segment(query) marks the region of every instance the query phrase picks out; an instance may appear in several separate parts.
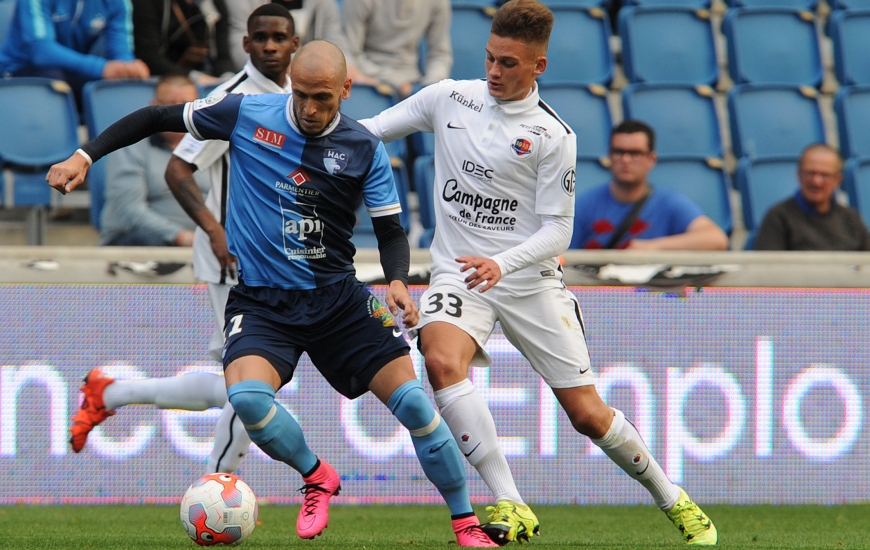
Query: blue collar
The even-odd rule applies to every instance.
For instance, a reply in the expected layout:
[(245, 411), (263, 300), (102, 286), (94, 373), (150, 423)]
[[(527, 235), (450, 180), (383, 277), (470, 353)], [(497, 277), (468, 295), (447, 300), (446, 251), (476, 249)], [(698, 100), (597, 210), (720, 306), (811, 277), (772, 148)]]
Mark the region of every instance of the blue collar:
[[(818, 211), (818, 210), (808, 203), (799, 190), (795, 193), (794, 198), (800, 208), (809, 215), (818, 216), (824, 215)], [(831, 207), (833, 208), (834, 204), (834, 200), (832, 196), (831, 201)]]

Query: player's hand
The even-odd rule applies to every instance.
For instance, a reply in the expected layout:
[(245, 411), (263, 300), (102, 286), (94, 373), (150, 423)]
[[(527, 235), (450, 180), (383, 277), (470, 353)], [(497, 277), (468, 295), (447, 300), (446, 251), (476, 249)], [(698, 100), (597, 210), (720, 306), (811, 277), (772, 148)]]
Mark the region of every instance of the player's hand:
[(408, 328), (415, 326), (419, 320), (419, 311), (414, 301), (411, 297), (406, 286), (400, 281), (392, 281), (385, 298), (387, 307), (394, 316), (398, 315), (400, 308), (402, 311), (402, 321), (404, 326)]
[(77, 153), (75, 153), (66, 160), (51, 167), (46, 177), (46, 180), (50, 186), (63, 194), (70, 192), (84, 182), (85, 178), (90, 166), (86, 158)]
[(237, 259), (229, 252), (224, 228), (217, 223), (215, 228), (208, 233), (212, 251), (220, 264), (221, 268), (227, 270), (234, 279), (236, 276), (236, 271)]
[(463, 264), (459, 271), (464, 272), (472, 269), (474, 270), (465, 280), (468, 289), (470, 290), (482, 284), (484, 285), (478, 291), (484, 293), (498, 283), (502, 275), (500, 267), (495, 261), (490, 258), (479, 257), (475, 256), (464, 256), (456, 259), (457, 262)]

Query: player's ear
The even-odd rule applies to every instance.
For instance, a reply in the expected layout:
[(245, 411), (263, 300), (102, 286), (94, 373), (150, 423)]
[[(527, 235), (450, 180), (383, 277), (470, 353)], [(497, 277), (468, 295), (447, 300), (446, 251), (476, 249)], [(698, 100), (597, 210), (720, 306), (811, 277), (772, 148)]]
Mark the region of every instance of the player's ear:
[(291, 41), (291, 46), (290, 53), (293, 54), (297, 51), (300, 45), (300, 40), (299, 36), (294, 35)]
[(343, 100), (347, 100), (350, 96), (350, 92), (352, 84), (352, 79), (347, 77), (342, 87), (341, 98)]
[(536, 59), (534, 74), (537, 77), (544, 73), (546, 69), (548, 61), (546, 57), (542, 56)]
[(249, 46), (250, 42), (248, 34), (243, 37), (243, 48), (246, 53), (250, 53), (249, 50)]

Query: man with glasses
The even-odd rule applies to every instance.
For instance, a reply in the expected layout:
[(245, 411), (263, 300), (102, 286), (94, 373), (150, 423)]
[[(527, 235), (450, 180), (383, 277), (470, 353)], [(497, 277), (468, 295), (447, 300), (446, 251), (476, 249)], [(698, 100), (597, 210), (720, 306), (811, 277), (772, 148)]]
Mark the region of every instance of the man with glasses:
[(570, 248), (593, 249), (674, 250), (723, 250), (728, 248), (728, 236), (696, 204), (682, 194), (666, 188), (653, 188), (648, 179), (649, 174), (656, 164), (655, 133), (646, 123), (628, 119), (612, 129), (609, 153), (612, 177), (610, 182), (590, 190), (576, 199), (574, 231)]
[(799, 160), (797, 174), (800, 188), (792, 197), (773, 206), (766, 214), (760, 226), (754, 246), (755, 250), (820, 250), (843, 251), (870, 251), (870, 234), (857, 209), (841, 205), (833, 197), (842, 180), (842, 161), (837, 151), (826, 144), (816, 143), (805, 148)]

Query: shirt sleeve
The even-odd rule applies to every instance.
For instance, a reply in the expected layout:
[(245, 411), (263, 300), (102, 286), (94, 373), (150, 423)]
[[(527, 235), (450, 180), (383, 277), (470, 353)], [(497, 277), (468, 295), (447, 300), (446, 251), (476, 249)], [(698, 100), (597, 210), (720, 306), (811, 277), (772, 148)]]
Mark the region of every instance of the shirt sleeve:
[(666, 199), (671, 211), (669, 218), (670, 227), (669, 230), (669, 235), (676, 235), (685, 233), (692, 222), (699, 217), (705, 215), (702, 209), (690, 199), (680, 193), (674, 193)]
[(31, 54), (31, 62), (38, 67), (58, 67), (75, 73), (84, 75), (91, 79), (101, 78), (106, 60), (98, 56), (81, 53), (58, 43), (50, 6), (48, 2), (44, 0), (35, 2), (18, 2), (15, 13), (16, 20), (22, 32), (22, 39)]
[(188, 134), (186, 134), (173, 151), (174, 155), (187, 162), (196, 166), (198, 170), (202, 170), (206, 169), (223, 156), (229, 149), (229, 145), (228, 141), (216, 140), (200, 141)]
[(184, 105), (184, 123), (189, 133), (197, 139), (202, 140), (217, 139), (228, 141), (234, 130), (240, 114), (241, 106), (245, 96), (240, 94), (217, 93)]
[(788, 250), (788, 228), (784, 218), (781, 214), (776, 206), (766, 213), (757, 232), (755, 241), (753, 246), (754, 250)]
[(449, 0), (439, 0), (432, 3), (436, 5), (432, 19), (426, 33), (427, 56), (425, 62), (426, 71), (422, 78), (421, 82), (427, 85), (449, 77), (453, 63), (452, 47), (450, 34), (451, 22), (451, 6)]
[(574, 216), (574, 203), (576, 168), (576, 135), (572, 133), (567, 133), (553, 145), (538, 164), (538, 168), (535, 211), (539, 215), (562, 216)]
[(390, 159), (382, 143), (378, 143), (372, 164), (363, 186), (364, 201), (369, 214), (372, 218), (394, 214), (399, 214), (401, 210), (399, 199), (392, 173)]
[(493, 260), (499, 265), (503, 276), (558, 255), (565, 251), (571, 239), (572, 229), (572, 216), (542, 216), (542, 227), (521, 244), (511, 248), (494, 256)]
[(354, 65), (364, 74), (370, 75), (378, 73), (378, 67), (366, 57), (364, 51), (369, 17), (371, 17), (371, 2), (367, 0), (354, 0), (346, 3), (342, 6), (344, 36), (346, 48), (345, 54), (348, 64)]
[(135, 59), (133, 51), (133, 35), (132, 6), (129, 0), (114, 0), (108, 14), (106, 25), (104, 32), (108, 57), (112, 60), (131, 61)]
[(435, 107), (440, 87), (447, 81), (441, 82), (428, 86), (392, 107), (369, 119), (365, 119), (358, 121), (373, 134), (384, 142), (388, 142), (403, 138), (408, 135), (418, 131), (427, 132), (434, 132)]

